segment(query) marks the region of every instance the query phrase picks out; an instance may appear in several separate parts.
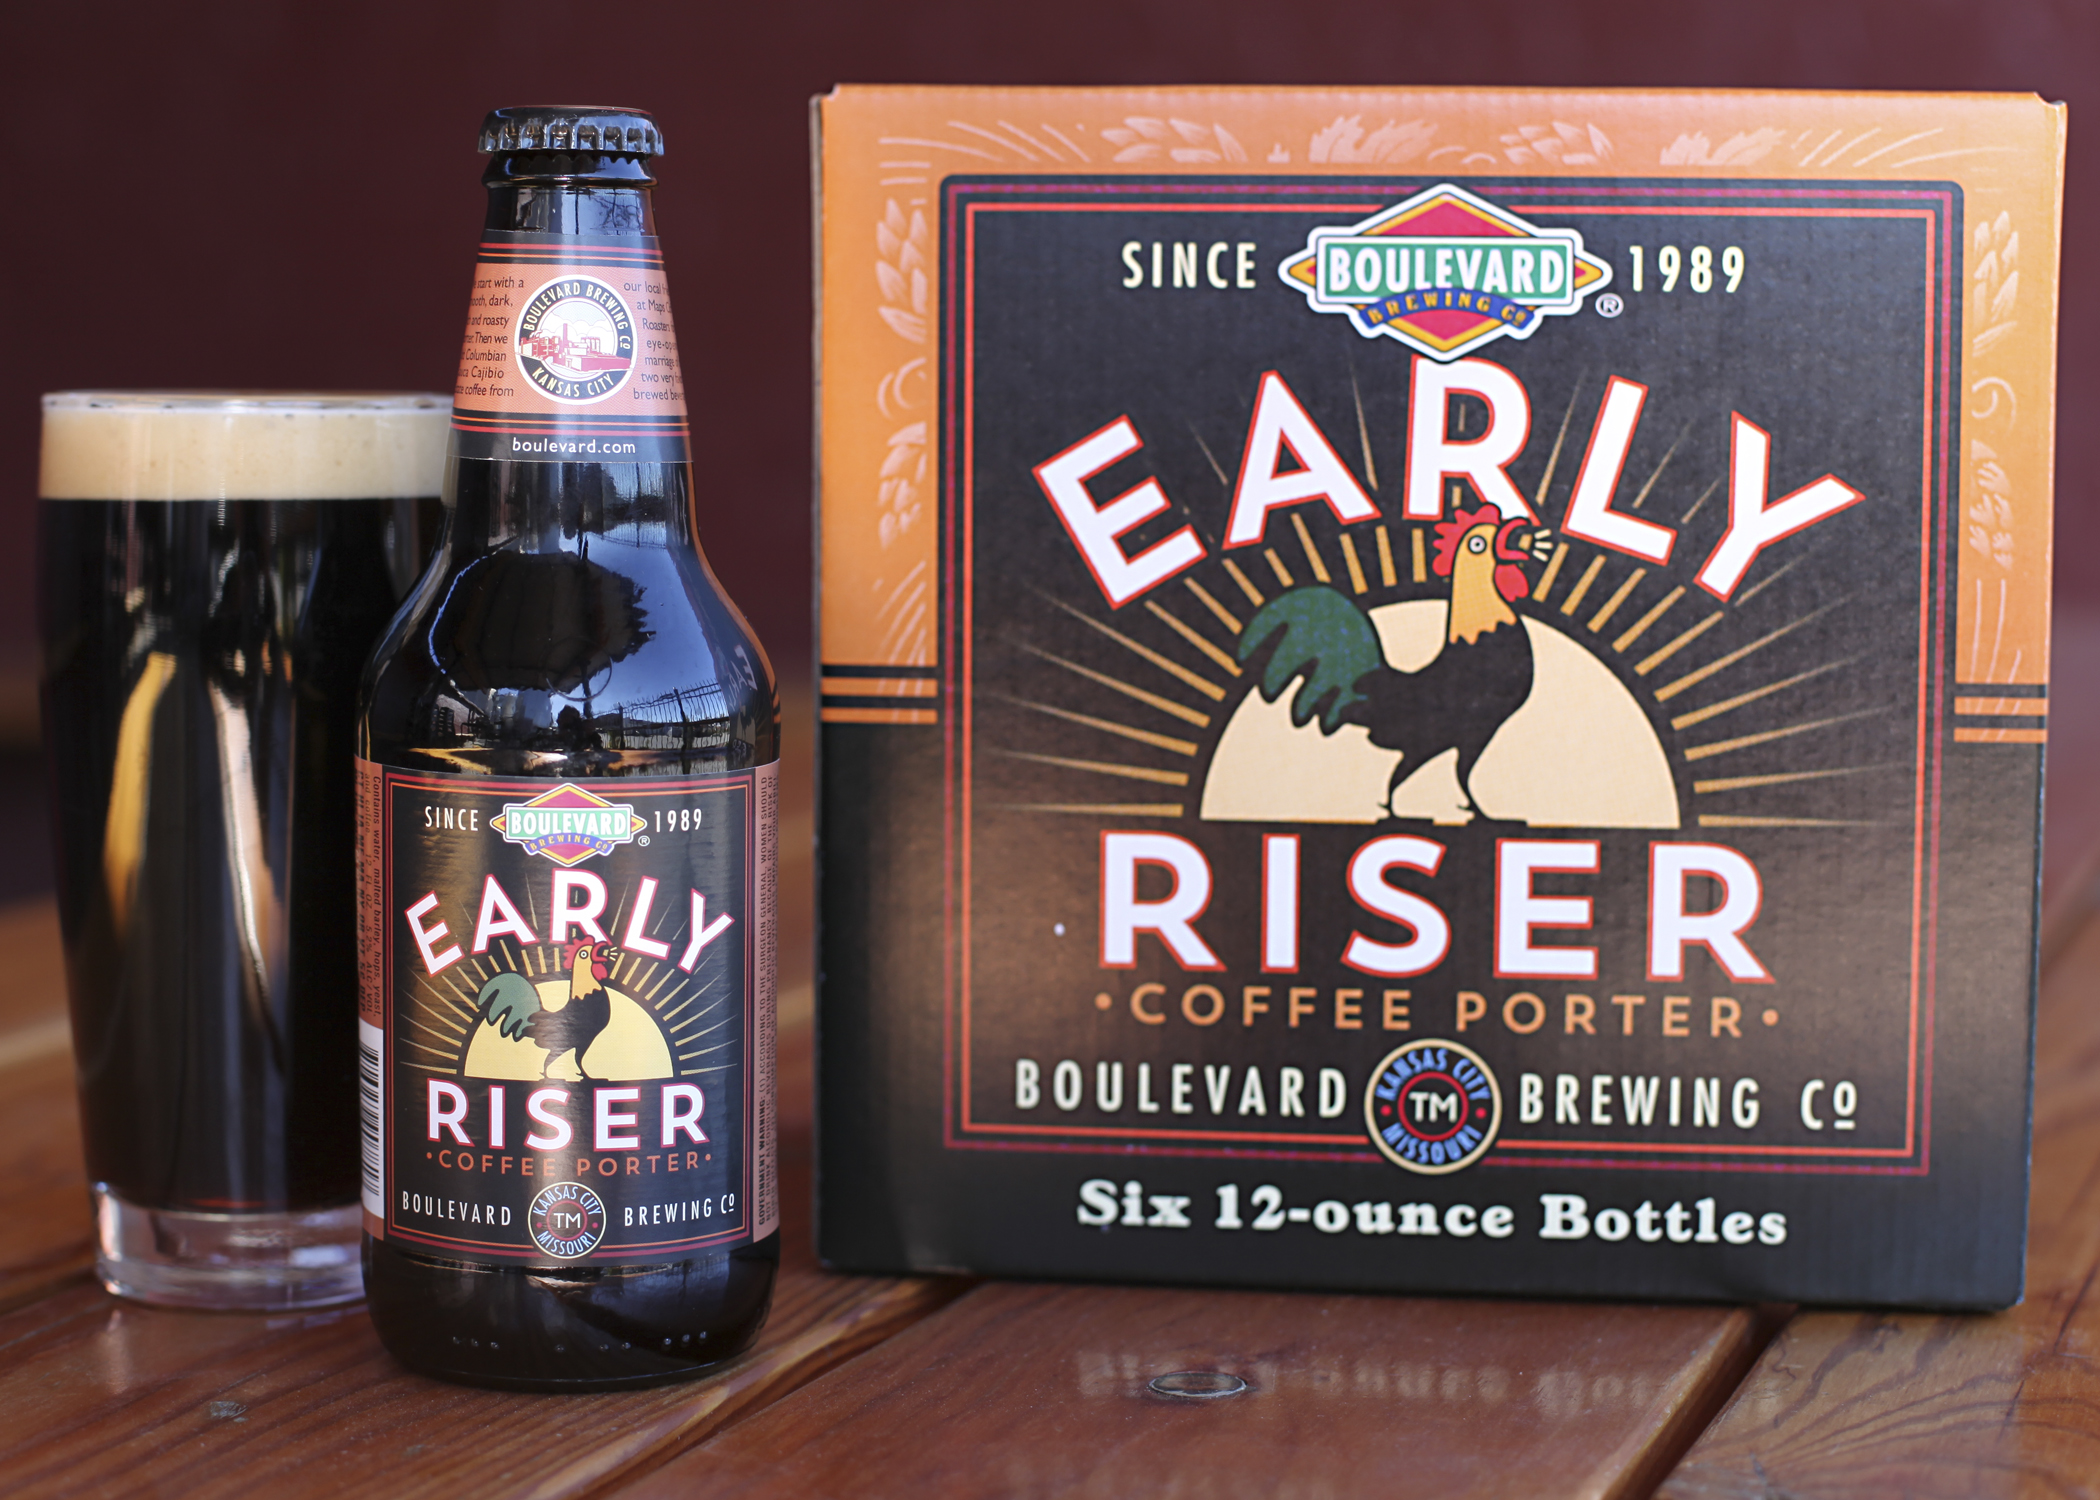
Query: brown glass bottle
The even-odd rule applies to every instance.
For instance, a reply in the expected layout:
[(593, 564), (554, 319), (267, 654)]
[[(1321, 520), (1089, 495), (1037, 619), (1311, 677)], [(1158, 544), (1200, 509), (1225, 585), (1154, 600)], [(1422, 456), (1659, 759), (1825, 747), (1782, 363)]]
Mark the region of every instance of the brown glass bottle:
[(687, 1379), (747, 1345), (766, 1315), (779, 1252), (772, 1161), (771, 771), (779, 756), (778, 692), (767, 658), (697, 547), (682, 398), (650, 202), (661, 137), (646, 113), (596, 108), (499, 109), (484, 127), (489, 205), (461, 369), (440, 550), (367, 665), (360, 707), (360, 885), (365, 916), (366, 1282), (371, 1314), (388, 1350), (418, 1371), (475, 1384), (533, 1390), (603, 1389)]

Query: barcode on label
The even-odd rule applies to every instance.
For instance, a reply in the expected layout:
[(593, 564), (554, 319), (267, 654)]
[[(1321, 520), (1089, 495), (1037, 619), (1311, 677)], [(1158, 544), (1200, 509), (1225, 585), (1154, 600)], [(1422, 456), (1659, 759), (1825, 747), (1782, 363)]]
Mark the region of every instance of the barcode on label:
[(359, 1021), (359, 1074), (362, 1174), (362, 1199), (367, 1212), (384, 1220), (384, 1183), (382, 1162), (384, 1103), (384, 1078), (382, 1066), (384, 1032), (368, 1023)]

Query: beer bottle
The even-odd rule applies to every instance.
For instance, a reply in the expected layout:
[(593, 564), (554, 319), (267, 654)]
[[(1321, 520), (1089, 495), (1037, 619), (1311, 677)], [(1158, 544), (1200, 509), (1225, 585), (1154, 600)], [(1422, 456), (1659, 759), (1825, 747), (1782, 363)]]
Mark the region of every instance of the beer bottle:
[(483, 125), (488, 200), (453, 410), (440, 548), (365, 668), (358, 762), (360, 1015), (366, 1295), (382, 1341), (406, 1365), (443, 1378), (512, 1389), (579, 1390), (654, 1384), (689, 1377), (745, 1346), (766, 1316), (778, 1257), (774, 1081), (774, 864), (779, 726), (777, 686), (763, 651), (698, 550), (682, 382), (651, 198), (661, 132), (641, 110), (570, 107), (497, 109)]

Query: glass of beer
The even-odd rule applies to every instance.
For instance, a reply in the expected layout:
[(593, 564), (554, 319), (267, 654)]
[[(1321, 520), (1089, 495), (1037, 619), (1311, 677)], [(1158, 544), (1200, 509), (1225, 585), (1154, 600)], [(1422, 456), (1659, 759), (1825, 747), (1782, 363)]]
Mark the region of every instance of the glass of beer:
[(449, 396), (68, 392), (44, 397), (39, 536), (43, 728), (57, 844), (58, 891), (87, 1162), (97, 1213), (98, 1273), (111, 1292), (169, 1306), (288, 1309), (361, 1297), (353, 743), (357, 685), (365, 657), (417, 576), (436, 528)]

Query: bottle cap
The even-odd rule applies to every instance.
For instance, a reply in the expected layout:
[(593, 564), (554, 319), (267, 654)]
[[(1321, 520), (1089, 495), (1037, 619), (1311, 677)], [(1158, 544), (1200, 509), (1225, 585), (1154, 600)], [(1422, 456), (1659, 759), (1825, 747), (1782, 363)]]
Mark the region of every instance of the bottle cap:
[(492, 110), (481, 127), (478, 150), (486, 154), (526, 150), (606, 152), (652, 157), (664, 154), (663, 134), (649, 112), (637, 109), (600, 106), (513, 106)]

